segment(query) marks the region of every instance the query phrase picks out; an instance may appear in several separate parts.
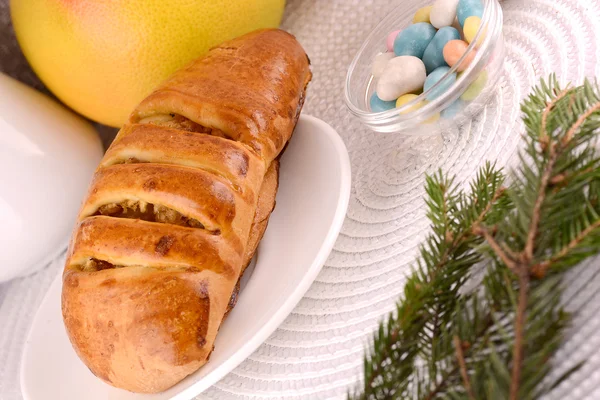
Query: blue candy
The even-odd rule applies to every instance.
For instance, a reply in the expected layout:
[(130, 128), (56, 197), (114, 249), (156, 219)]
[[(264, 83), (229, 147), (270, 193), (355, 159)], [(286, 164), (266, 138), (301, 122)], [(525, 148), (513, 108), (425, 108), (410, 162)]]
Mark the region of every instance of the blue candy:
[(460, 34), (457, 29), (450, 27), (442, 27), (435, 35), (425, 50), (422, 59), (425, 65), (427, 74), (440, 67), (449, 65), (445, 61), (443, 55), (443, 48), (448, 41), (460, 39)]
[(389, 101), (384, 101), (379, 98), (376, 93), (373, 93), (369, 100), (371, 111), (376, 112), (381, 112), (396, 108), (396, 102), (395, 100)]
[(394, 52), (396, 56), (408, 55), (422, 58), (425, 50), (436, 34), (436, 29), (431, 24), (423, 22), (424, 23), (418, 23), (411, 25), (399, 33), (394, 42)]
[(484, 8), (482, 4), (481, 0), (459, 0), (457, 8), (457, 17), (461, 27), (464, 26), (465, 21), (468, 17), (472, 16), (476, 16), (480, 18), (483, 16)]
[(457, 99), (445, 109), (441, 111), (441, 117), (447, 119), (451, 119), (455, 117), (464, 107), (465, 106), (465, 102), (459, 99)]
[[(440, 86), (436, 87), (432, 92), (426, 95), (427, 100), (431, 101), (442, 95), (445, 92), (456, 82), (456, 73), (453, 73), (446, 77), (443, 81)], [(443, 66), (436, 69), (428, 75), (425, 81), (423, 91), (425, 92), (431, 88), (434, 85), (439, 82), (450, 69), (448, 66)]]

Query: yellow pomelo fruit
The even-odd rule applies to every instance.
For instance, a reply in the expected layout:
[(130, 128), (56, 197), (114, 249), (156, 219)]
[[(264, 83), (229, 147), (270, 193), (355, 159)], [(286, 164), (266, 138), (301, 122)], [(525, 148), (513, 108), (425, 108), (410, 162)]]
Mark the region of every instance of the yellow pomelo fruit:
[(286, 0), (11, 0), (11, 13), (15, 31), (23, 52), (34, 70), (50, 90), (67, 105), (90, 119), (116, 127), (121, 126), (135, 106), (162, 81), (175, 71), (219, 43), (259, 28), (278, 27)]

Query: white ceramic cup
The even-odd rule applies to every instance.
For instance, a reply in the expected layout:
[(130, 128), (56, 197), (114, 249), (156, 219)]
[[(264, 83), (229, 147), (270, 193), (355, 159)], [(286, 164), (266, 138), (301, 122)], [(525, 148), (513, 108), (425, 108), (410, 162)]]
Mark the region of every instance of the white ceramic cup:
[(65, 249), (82, 200), (94, 171), (103, 153), (102, 145), (94, 128), (82, 118), (46, 96), (19, 82), (0, 73), (0, 282), (31, 273), (43, 267)]

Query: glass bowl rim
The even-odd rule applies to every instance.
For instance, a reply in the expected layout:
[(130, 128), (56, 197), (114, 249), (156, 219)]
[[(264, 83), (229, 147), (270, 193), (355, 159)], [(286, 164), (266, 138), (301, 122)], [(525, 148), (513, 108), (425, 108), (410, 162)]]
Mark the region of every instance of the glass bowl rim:
[[(350, 84), (352, 75), (361, 57), (366, 50), (369, 43), (375, 38), (376, 34), (385, 25), (395, 18), (399, 10), (404, 8), (405, 4), (400, 4), (388, 13), (373, 29), (364, 41), (352, 60), (347, 72), (344, 92), (346, 104), (352, 113), (367, 122), (373, 122), (381, 124), (391, 120), (407, 122), (418, 118), (425, 121), (440, 110), (436, 110), (458, 91), (467, 88), (466, 81), (470, 85), (473, 77), (483, 69), (495, 47), (502, 30), (502, 11), (497, 0), (482, 0), (484, 8), (480, 26), (475, 36), (460, 59), (431, 87), (413, 99), (399, 107), (379, 112), (375, 112), (358, 107), (351, 99), (350, 92)], [(427, 95), (446, 84), (446, 80), (450, 75), (455, 73), (466, 58), (474, 51), (478, 47), (476, 55), (470, 64), (442, 94), (431, 101), (427, 100)], [(367, 87), (371, 84), (374, 76), (370, 76)], [(481, 35), (485, 35), (482, 42), (478, 43)], [(422, 107), (414, 107), (424, 102)], [(386, 38), (382, 38), (383, 43)]]

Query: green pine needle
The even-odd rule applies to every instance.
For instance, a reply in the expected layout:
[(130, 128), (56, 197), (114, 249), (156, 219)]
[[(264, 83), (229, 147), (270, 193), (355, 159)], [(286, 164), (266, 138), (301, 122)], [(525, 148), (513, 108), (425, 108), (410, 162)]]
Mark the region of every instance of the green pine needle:
[[(597, 85), (586, 81), (583, 86), (561, 89), (555, 77), (551, 77), (536, 87), (522, 105), (525, 144), (519, 167), (511, 172), (510, 187), (503, 171), (488, 163), (478, 172), (467, 193), (441, 171), (426, 179), (428, 217), (431, 222), (431, 233), (420, 247), (420, 253), (396, 310), (381, 324), (365, 357), (363, 384), (347, 397), (354, 399), (534, 399), (550, 391), (582, 365), (572, 369), (554, 381), (548, 383), (552, 357), (560, 345), (571, 318), (561, 306), (562, 277), (567, 270), (600, 251), (600, 158), (595, 148), (600, 128), (600, 91)], [(479, 284), (475, 276), (482, 272), (484, 276)]]

